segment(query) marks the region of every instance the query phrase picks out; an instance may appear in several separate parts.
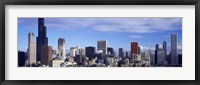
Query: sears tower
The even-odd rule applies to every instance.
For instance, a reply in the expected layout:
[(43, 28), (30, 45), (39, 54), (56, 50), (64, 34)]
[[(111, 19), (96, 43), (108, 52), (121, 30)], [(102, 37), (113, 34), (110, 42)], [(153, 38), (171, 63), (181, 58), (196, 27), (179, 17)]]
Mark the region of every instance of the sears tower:
[(41, 56), (42, 46), (48, 46), (48, 38), (46, 36), (46, 26), (44, 24), (44, 18), (38, 18), (38, 31), (37, 44), (37, 61), (40, 61), (41, 60)]

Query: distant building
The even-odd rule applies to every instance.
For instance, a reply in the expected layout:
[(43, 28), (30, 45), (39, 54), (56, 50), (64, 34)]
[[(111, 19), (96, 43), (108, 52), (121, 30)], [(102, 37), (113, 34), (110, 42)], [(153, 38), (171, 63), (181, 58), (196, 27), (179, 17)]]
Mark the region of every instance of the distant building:
[(36, 45), (34, 41), (34, 35), (31, 31), (28, 35), (28, 53), (27, 51), (28, 55), (28, 63), (29, 65), (36, 64)]
[(71, 57), (75, 57), (76, 55), (76, 48), (75, 47), (71, 47), (70, 50), (70, 55)]
[(37, 44), (37, 61), (41, 61), (40, 60), (42, 56), (41, 57), (41, 52), (42, 46), (48, 46), (48, 38), (46, 36), (47, 32), (46, 34), (46, 28), (44, 20), (44, 18), (39, 18), (38, 21), (38, 31)]
[(157, 65), (164, 65), (165, 63), (165, 51), (163, 50), (157, 50)]
[(107, 54), (107, 41), (105, 40), (100, 40), (98, 41), (97, 42), (97, 52), (99, 50), (103, 50), (103, 54)]
[(86, 56), (90, 59), (94, 58), (95, 56), (95, 47), (90, 46), (85, 48), (86, 50)]
[(58, 41), (58, 48), (59, 52), (58, 53), (60, 58), (65, 58), (66, 53), (65, 52), (65, 39), (63, 38), (59, 38)]
[(76, 56), (74, 59), (74, 60), (78, 65), (82, 65), (82, 62), (83, 56), (77, 55)]
[[(123, 48), (119, 48), (119, 57), (124, 58), (124, 53)], [(128, 52), (127, 55), (125, 56), (128, 56)]]
[(75, 55), (80, 55), (79, 47), (80, 48), (79, 46), (75, 46), (74, 49), (75, 47)]
[(18, 66), (21, 67), (25, 66), (26, 58), (26, 53), (22, 51), (18, 51)]
[(85, 49), (84, 48), (80, 48), (79, 51), (79, 52), (81, 56), (85, 56), (86, 54)]
[(178, 65), (178, 61), (177, 48), (177, 34), (176, 33), (172, 33), (171, 36), (171, 65)]
[(139, 46), (138, 47), (138, 54), (141, 54), (141, 50)]
[(107, 50), (107, 54), (113, 56), (114, 58), (115, 53), (113, 48), (112, 47), (108, 47)]
[(165, 57), (165, 60), (167, 60), (167, 45), (166, 41), (163, 41), (163, 49)]
[(178, 57), (178, 65), (182, 65), (182, 54), (179, 54)]
[(41, 60), (41, 65), (49, 66), (52, 59), (52, 47), (50, 46), (42, 46), (41, 53), (41, 57), (42, 55)]
[(160, 45), (156, 44), (155, 51), (154, 64), (155, 65), (157, 65), (157, 61), (158, 55), (159, 46)]
[(131, 60), (131, 62), (136, 63), (140, 63), (142, 59), (141, 55), (139, 54), (133, 54)]
[(50, 67), (62, 67), (62, 63), (64, 63), (64, 60), (62, 59), (54, 59), (56, 60), (51, 60), (50, 65)]
[(132, 58), (133, 54), (138, 54), (138, 43), (136, 42), (131, 42), (131, 56)]
[(129, 57), (128, 52), (127, 50), (126, 52), (126, 56), (124, 57)]

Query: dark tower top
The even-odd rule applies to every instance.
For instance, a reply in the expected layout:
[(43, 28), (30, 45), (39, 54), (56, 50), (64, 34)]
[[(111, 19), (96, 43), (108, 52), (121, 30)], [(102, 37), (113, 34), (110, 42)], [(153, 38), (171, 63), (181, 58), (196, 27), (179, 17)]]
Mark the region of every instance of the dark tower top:
[[(46, 26), (44, 26), (44, 18), (39, 18), (38, 21), (38, 37), (42, 37), (44, 41), (44, 37), (45, 39), (46, 37)], [(45, 43), (46, 42), (44, 42), (44, 43)]]
[(40, 61), (41, 55), (42, 46), (48, 46), (48, 38), (46, 36), (46, 26), (44, 26), (45, 24), (44, 25), (45, 21), (44, 23), (44, 18), (38, 18), (38, 31), (37, 44), (37, 61)]

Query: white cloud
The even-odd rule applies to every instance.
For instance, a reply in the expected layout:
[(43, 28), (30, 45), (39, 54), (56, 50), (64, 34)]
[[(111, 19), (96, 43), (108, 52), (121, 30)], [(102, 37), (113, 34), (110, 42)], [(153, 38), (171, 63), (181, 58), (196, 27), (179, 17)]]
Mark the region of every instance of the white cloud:
[(142, 38), (144, 36), (132, 35), (128, 37), (132, 38)]
[(71, 29), (78, 29), (85, 28), (92, 29), (96, 31), (109, 32), (120, 32), (137, 33), (142, 33), (157, 32), (167, 30), (175, 30), (180, 29), (180, 28), (182, 24), (182, 18), (47, 18), (46, 23), (47, 23), (46, 25), (50, 28), (54, 28)]

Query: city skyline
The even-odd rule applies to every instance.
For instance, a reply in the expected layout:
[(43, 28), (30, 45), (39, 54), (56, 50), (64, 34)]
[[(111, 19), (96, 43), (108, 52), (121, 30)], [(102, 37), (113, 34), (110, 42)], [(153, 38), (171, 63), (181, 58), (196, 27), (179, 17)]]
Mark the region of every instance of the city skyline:
[[(182, 18), (45, 18), (45, 24), (47, 31), (48, 41), (49, 39), (48, 45), (52, 46), (54, 48), (52, 49), (57, 49), (57, 40), (60, 38), (64, 38), (66, 41), (66, 47), (65, 45), (66, 50), (70, 50), (70, 47), (80, 46), (82, 48), (89, 47), (87, 46), (92, 46), (98, 48), (96, 44), (98, 40), (107, 40), (107, 44), (113, 48), (117, 53), (119, 48), (123, 48), (124, 51), (130, 51), (130, 43), (134, 41), (139, 43), (139, 45), (142, 50), (145, 49), (152, 49), (152, 51), (155, 47), (155, 44), (159, 44), (159, 47), (161, 47), (163, 41), (166, 41), (168, 45), (167, 50), (170, 51), (170, 45), (171, 39), (170, 41), (170, 36), (173, 32), (177, 33), (178, 49), (178, 50), (182, 50)], [(27, 50), (27, 40), (23, 37), (26, 35), (31, 31), (32, 32), (36, 35), (38, 35), (38, 24), (37, 19), (39, 18), (18, 18), (18, 50), (25, 51)], [(33, 42), (36, 42), (36, 37), (35, 35), (35, 41)], [(136, 26), (135, 28), (133, 27)]]

